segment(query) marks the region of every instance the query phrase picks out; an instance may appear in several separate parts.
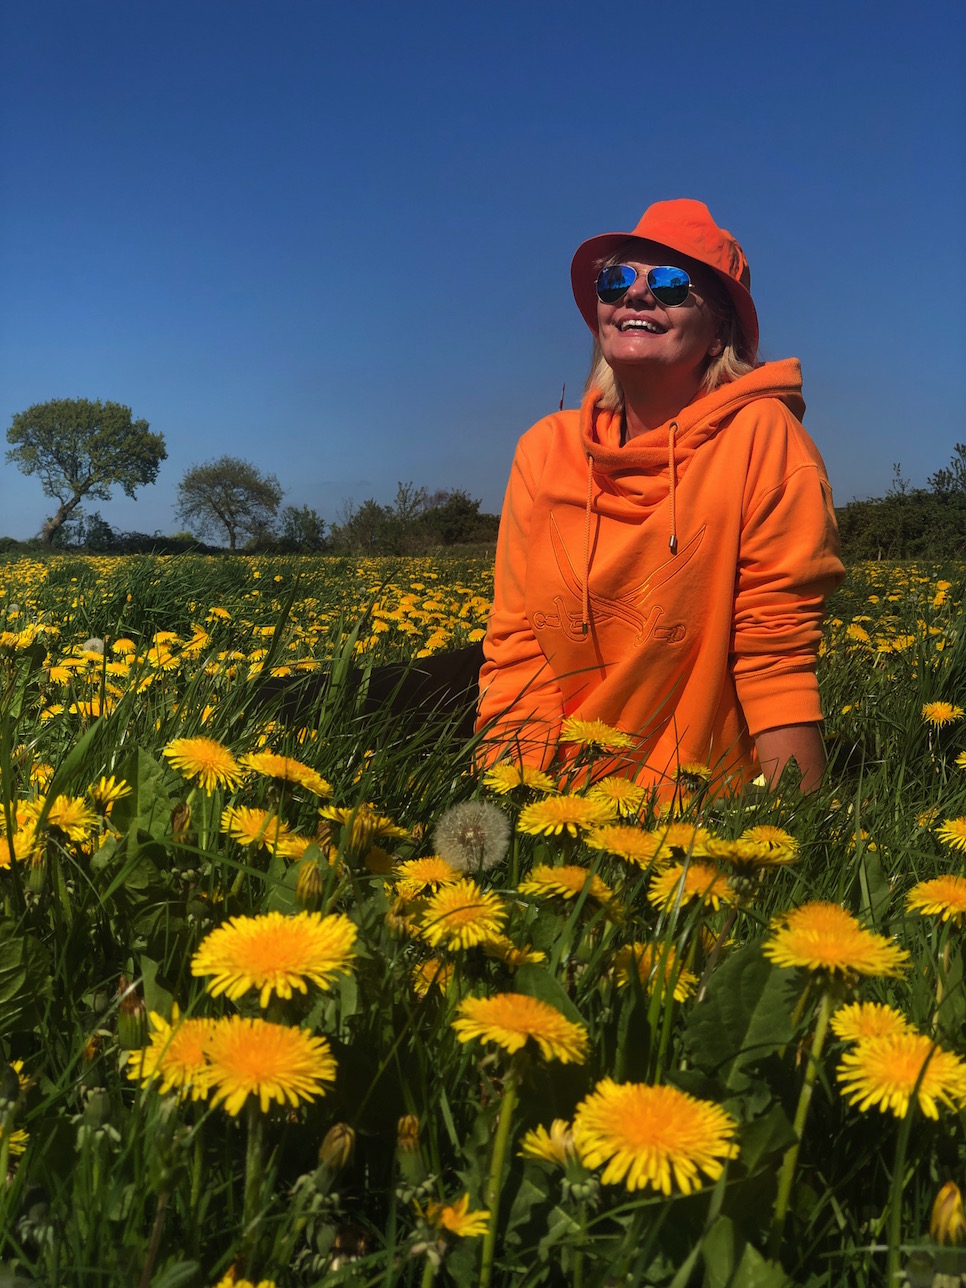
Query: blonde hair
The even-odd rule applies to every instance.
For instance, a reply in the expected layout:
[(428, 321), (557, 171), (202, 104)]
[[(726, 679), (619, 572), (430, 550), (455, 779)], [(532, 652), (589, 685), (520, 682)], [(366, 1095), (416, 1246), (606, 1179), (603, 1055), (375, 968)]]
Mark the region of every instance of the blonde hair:
[[(723, 344), (722, 353), (710, 359), (699, 389), (700, 394), (708, 393), (751, 372), (757, 366), (754, 352), (748, 358), (749, 347), (739, 325), (736, 312), (725, 287), (708, 270), (701, 276), (708, 280), (701, 282), (701, 289), (713, 314), (720, 323), (719, 337)], [(620, 411), (624, 406), (624, 393), (616, 374), (602, 354), (598, 338), (594, 338), (591, 367), (584, 387), (584, 393), (595, 387), (601, 393), (596, 404), (606, 410)], [(595, 266), (595, 271), (622, 262), (621, 253), (602, 258)]]

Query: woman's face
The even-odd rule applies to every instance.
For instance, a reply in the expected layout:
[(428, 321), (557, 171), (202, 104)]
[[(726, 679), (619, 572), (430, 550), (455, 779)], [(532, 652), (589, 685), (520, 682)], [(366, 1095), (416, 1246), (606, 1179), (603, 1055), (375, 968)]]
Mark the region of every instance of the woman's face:
[[(637, 278), (617, 303), (610, 305), (598, 301), (598, 335), (603, 356), (618, 375), (629, 376), (636, 368), (646, 372), (650, 382), (664, 378), (673, 385), (693, 378), (695, 385), (699, 385), (710, 360), (722, 351), (721, 320), (712, 307), (715, 289), (713, 275), (701, 266), (666, 249), (644, 242), (628, 243), (616, 261), (631, 266), (637, 273)], [(645, 278), (649, 269), (660, 265), (683, 268), (691, 276), (692, 288), (684, 304), (677, 306), (663, 306), (650, 292)]]

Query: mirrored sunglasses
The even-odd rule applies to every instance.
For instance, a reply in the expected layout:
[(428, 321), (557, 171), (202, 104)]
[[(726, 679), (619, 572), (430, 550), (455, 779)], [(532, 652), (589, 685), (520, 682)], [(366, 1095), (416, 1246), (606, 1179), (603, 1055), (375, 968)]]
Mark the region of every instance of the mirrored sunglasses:
[[(692, 284), (688, 273), (682, 269), (671, 266), (657, 266), (648, 270), (645, 280), (652, 296), (661, 304), (668, 307), (683, 305), (689, 296)], [(638, 271), (626, 263), (604, 267), (597, 276), (596, 291), (599, 301), (609, 305), (617, 304), (638, 277)]]

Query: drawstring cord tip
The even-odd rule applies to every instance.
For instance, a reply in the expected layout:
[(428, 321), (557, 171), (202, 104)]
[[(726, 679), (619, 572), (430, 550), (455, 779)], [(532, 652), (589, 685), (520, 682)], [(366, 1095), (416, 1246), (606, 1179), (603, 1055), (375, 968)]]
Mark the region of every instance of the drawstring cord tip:
[(678, 550), (678, 543), (676, 535), (672, 534), (669, 539), (669, 548), (672, 555), (676, 555)]
[(586, 637), (589, 632), (589, 623), (585, 621), (581, 623), (581, 632), (582, 636)]

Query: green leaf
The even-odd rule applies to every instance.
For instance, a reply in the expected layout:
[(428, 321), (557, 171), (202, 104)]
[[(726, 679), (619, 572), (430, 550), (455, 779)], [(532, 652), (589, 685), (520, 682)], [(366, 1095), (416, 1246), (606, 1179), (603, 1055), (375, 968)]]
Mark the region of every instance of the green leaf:
[(111, 821), (120, 832), (135, 835), (143, 832), (159, 842), (170, 834), (171, 805), (170, 797), (164, 786), (164, 768), (152, 755), (138, 747), (126, 759), (117, 771), (117, 776), (124, 779), (132, 789), (131, 795), (119, 799), (113, 806)]
[(766, 1114), (744, 1126), (741, 1131), (741, 1163), (747, 1173), (752, 1173), (770, 1158), (777, 1159), (794, 1143), (796, 1138), (790, 1122), (781, 1106), (775, 1103)]
[(200, 1266), (198, 1262), (192, 1261), (179, 1261), (167, 1267), (159, 1274), (153, 1277), (151, 1281), (151, 1288), (191, 1288), (200, 1283)]
[(568, 995), (559, 980), (539, 965), (527, 964), (517, 970), (514, 978), (517, 992), (537, 998), (554, 1007), (573, 1022), (585, 1026), (585, 1021)]
[(16, 922), (5, 920), (0, 923), (0, 1030), (5, 1031), (15, 1028), (29, 1027), (26, 1017), (34, 1008), (38, 1000), (49, 993), (51, 968), (49, 955), (42, 942), (18, 930)]
[(697, 1067), (717, 1077), (731, 1090), (740, 1091), (748, 1086), (747, 1069), (789, 1042), (793, 1034), (791, 1019), (795, 986), (795, 974), (763, 959), (760, 944), (750, 944), (726, 959), (713, 974), (705, 1000), (691, 1012), (685, 1035), (686, 1046)]
[(756, 1249), (746, 1242), (727, 1217), (720, 1216), (703, 1240), (702, 1250), (705, 1266), (704, 1288), (787, 1288), (792, 1282), (780, 1266), (766, 1260)]

